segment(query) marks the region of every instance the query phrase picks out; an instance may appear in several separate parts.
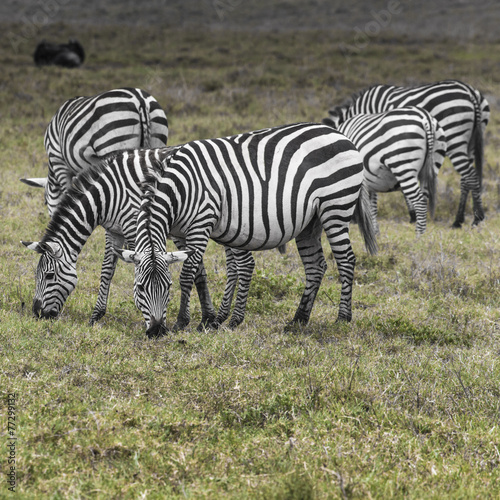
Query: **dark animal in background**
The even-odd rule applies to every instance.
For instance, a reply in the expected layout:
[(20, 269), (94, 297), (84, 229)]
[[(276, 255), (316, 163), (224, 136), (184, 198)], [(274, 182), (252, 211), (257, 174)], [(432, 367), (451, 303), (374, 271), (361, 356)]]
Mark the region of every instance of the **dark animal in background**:
[(51, 65), (55, 65), (70, 68), (78, 67), (84, 62), (85, 56), (84, 50), (81, 44), (76, 40), (69, 40), (68, 44), (56, 44), (43, 41), (38, 44), (34, 54), (34, 61), (37, 66)]

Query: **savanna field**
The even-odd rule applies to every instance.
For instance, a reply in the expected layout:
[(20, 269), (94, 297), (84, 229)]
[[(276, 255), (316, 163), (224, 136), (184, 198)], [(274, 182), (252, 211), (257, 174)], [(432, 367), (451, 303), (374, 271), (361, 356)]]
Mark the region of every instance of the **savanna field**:
[[(497, 111), (500, 100), (499, 42), (412, 40), (403, 35), (379, 35), (348, 58), (339, 47), (343, 36), (331, 31), (239, 31), (136, 27), (132, 29), (86, 27), (78, 36), (88, 55), (81, 69), (33, 66), (34, 39), (23, 42), (16, 53), (7, 37), (0, 40), (0, 385), (2, 392), (0, 419), (0, 498), (108, 499), (215, 498), (307, 499), (340, 498), (500, 498), (500, 124)], [(473, 229), (470, 199), (463, 229), (451, 229), (459, 201), (459, 176), (446, 159), (439, 175), (436, 213), (423, 236), (417, 239), (401, 193), (379, 195), (379, 254), (368, 256), (356, 224), (350, 229), (356, 260), (352, 323), (335, 324), (340, 291), (336, 266), (325, 240), (324, 248), (329, 265), (307, 327), (288, 335), (282, 331), (298, 305), (304, 282), (303, 268), (294, 245), (289, 243), (285, 257), (275, 250), (255, 254), (256, 264), (245, 321), (236, 330), (196, 331), (201, 312), (197, 296), (192, 293), (192, 319), (188, 329), (153, 341), (146, 338), (142, 316), (133, 303), (133, 269), (120, 262), (113, 280), (107, 314), (94, 328), (87, 325), (97, 296), (105, 233), (99, 228), (85, 245), (78, 262), (79, 283), (57, 321), (35, 321), (31, 312), (38, 255), (21, 246), (20, 240), (39, 241), (49, 220), (42, 193), (19, 182), (19, 177), (43, 177), (48, 167), (42, 138), (49, 120), (66, 99), (126, 86), (143, 88), (154, 95), (168, 115), (171, 145), (300, 121), (320, 122), (331, 106), (342, 103), (352, 93), (374, 83), (412, 85), (452, 78), (462, 80), (480, 89), (491, 105), (491, 119), (487, 128), (483, 188), (486, 220)], [(214, 306), (219, 306), (225, 283), (224, 249), (212, 242), (204, 259)], [(8, 394), (15, 393), (16, 493), (8, 491)], [(179, 267), (173, 267), (174, 285), (167, 315), (168, 326), (174, 323), (179, 306)], [(74, 34), (67, 24), (57, 23), (44, 28), (44, 38), (65, 41)], [(20, 26), (4, 26), (6, 33)]]

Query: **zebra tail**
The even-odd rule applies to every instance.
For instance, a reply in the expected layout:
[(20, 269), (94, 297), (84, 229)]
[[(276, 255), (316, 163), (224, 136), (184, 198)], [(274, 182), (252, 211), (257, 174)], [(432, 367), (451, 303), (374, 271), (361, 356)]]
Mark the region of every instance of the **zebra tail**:
[(434, 159), (436, 148), (436, 130), (434, 125), (438, 122), (429, 121), (429, 129), (426, 130), (427, 136), (427, 151), (423, 167), (418, 178), (424, 191), (427, 195), (430, 215), (434, 217), (436, 203), (437, 189), (437, 177), (434, 165)]
[(480, 105), (480, 101), (475, 91), (473, 93), (474, 97), (475, 119), (473, 135), (471, 139), (472, 144), (469, 144), (469, 151), (472, 145), (474, 152), (474, 157), (475, 167), (479, 182), (480, 190), (482, 187), (483, 168), (484, 160), (484, 141), (483, 132), (481, 124), (481, 118), (482, 120)]
[(370, 209), (370, 204), (368, 191), (363, 182), (361, 187), (353, 218), (357, 223), (365, 244), (366, 251), (372, 255), (377, 254), (378, 250), (378, 245), (377, 245), (375, 228)]
[(143, 105), (140, 109), (141, 131), (141, 147), (147, 149), (151, 149), (151, 126), (149, 108), (147, 110)]

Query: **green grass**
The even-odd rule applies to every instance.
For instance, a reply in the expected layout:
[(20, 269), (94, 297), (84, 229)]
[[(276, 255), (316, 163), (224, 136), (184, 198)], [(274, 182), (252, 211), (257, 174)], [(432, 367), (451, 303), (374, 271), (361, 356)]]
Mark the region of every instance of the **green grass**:
[[(498, 45), (399, 42), (391, 45), (381, 36), (347, 62), (339, 50), (340, 37), (328, 32), (267, 33), (181, 32), (170, 29), (90, 29), (77, 35), (88, 49), (88, 60), (81, 69), (34, 68), (27, 42), (22, 53), (13, 55), (6, 41), (0, 42), (2, 77), (0, 145), (0, 380), (2, 389), (0, 432), (7, 443), (7, 393), (17, 393), (17, 490), (19, 498), (259, 498), (266, 499), (355, 498), (497, 498), (500, 494), (500, 363), (500, 271), (499, 122), (495, 114), (500, 88), (496, 70)], [(49, 220), (41, 192), (18, 183), (19, 176), (43, 176), (47, 166), (42, 137), (47, 123), (64, 100), (75, 95), (89, 95), (118, 86), (139, 86), (152, 92), (168, 112), (171, 145), (201, 137), (213, 137), (296, 121), (321, 121), (330, 106), (343, 101), (352, 92), (378, 81), (407, 84), (458, 77), (480, 88), (493, 103), (492, 120), (488, 127), (484, 187), (485, 222), (473, 230), (470, 204), (463, 230), (451, 230), (459, 196), (459, 178), (447, 161), (440, 172), (436, 216), (423, 237), (416, 239), (400, 192), (380, 196), (380, 253), (374, 257), (366, 254), (356, 225), (351, 231), (357, 262), (352, 324), (335, 324), (340, 290), (336, 268), (324, 241), (329, 266), (308, 326), (289, 335), (282, 332), (298, 304), (305, 276), (293, 243), (284, 257), (275, 251), (255, 254), (257, 264), (244, 323), (234, 331), (196, 332), (201, 313), (197, 297), (192, 300), (192, 323), (186, 331), (154, 341), (146, 340), (142, 317), (132, 302), (132, 269), (120, 262), (113, 283), (107, 315), (93, 328), (86, 326), (97, 295), (104, 232), (98, 229), (84, 248), (78, 263), (79, 283), (57, 322), (35, 321), (30, 314), (37, 256), (20, 245), (19, 240), (38, 240)], [(206, 265), (214, 303), (219, 304), (225, 284), (224, 253), (212, 242), (207, 250)], [(65, 24), (44, 28), (45, 39), (68, 38), (70, 31)], [(172, 326), (179, 306), (178, 285), (168, 309), (168, 323)], [(7, 483), (1, 482), (0, 497), (8, 497)], [(7, 474), (6, 458), (1, 459), (1, 475)], [(178, 282), (179, 268), (174, 268), (174, 282)]]

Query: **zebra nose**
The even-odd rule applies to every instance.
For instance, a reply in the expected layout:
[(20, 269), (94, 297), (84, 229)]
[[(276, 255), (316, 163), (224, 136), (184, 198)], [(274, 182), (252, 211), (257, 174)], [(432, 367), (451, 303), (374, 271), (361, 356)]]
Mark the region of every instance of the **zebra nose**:
[(39, 299), (35, 299), (33, 303), (33, 315), (34, 315), (36, 319), (52, 319), (57, 317), (58, 316), (58, 312), (56, 309), (52, 309), (47, 311), (42, 308), (42, 303)]
[(159, 337), (165, 335), (166, 331), (166, 327), (163, 323), (162, 320), (157, 320), (156, 318), (152, 317), (150, 322), (149, 327), (146, 331), (148, 338), (154, 338)]
[(54, 309), (47, 311), (42, 310), (41, 315), (42, 318), (45, 319), (53, 319), (57, 317), (58, 315), (58, 311)]

